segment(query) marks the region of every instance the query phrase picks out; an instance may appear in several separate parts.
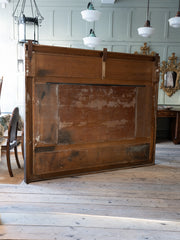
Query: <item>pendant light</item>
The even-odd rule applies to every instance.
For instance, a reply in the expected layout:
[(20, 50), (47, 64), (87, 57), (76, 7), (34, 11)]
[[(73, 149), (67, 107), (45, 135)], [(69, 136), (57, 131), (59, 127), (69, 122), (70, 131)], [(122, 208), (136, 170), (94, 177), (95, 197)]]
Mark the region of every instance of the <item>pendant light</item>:
[[(89, 22), (93, 22), (99, 20), (101, 13), (97, 10), (95, 10), (93, 5), (92, 1), (88, 3), (87, 8), (86, 10), (81, 11), (82, 19), (83, 19)], [(89, 47), (92, 48), (96, 47), (100, 42), (100, 38), (96, 37), (95, 33), (93, 29), (90, 29), (90, 32), (88, 37), (84, 37), (83, 39), (84, 45)]]
[(9, 3), (9, 0), (0, 0), (0, 1), (2, 8), (6, 8), (6, 4)]
[(92, 1), (88, 3), (87, 8), (86, 10), (81, 11), (82, 19), (87, 20), (85, 21), (91, 22), (99, 20), (101, 13), (97, 10), (95, 10), (93, 5)]
[(18, 0), (17, 4), (14, 11), (12, 15), (15, 21), (18, 25), (18, 39), (19, 43), (25, 43), (29, 40), (32, 40), (33, 43), (38, 43), (39, 39), (39, 27), (41, 23), (44, 19), (40, 12), (38, 8), (35, 0), (29, 0), (30, 6), (31, 14), (25, 15), (26, 0)]
[(99, 43), (100, 45), (100, 38), (96, 37), (95, 33), (93, 29), (90, 29), (90, 32), (88, 37), (83, 38), (84, 44), (85, 45), (91, 48), (92, 48), (96, 47)]
[(149, 14), (149, 0), (148, 0), (147, 9), (147, 14), (146, 21), (144, 27), (141, 27), (137, 29), (139, 35), (143, 37), (148, 37), (152, 35), (154, 31), (154, 27), (153, 29), (150, 25)]
[(179, 4), (178, 11), (175, 17), (169, 19), (168, 22), (169, 20), (169, 25), (174, 28), (179, 28), (180, 26), (180, 0), (179, 0)]

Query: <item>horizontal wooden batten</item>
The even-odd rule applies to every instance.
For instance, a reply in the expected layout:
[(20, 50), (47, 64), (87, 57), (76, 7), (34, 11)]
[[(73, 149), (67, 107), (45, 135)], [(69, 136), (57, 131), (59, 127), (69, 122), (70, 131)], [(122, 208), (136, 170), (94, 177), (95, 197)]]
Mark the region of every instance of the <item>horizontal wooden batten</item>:
[(108, 142), (99, 142), (84, 144), (85, 143), (81, 144), (61, 145), (55, 145), (39, 142), (34, 141), (34, 151), (36, 152), (40, 152), (44, 151), (47, 152), (52, 150), (53, 149), (54, 151), (65, 150), (70, 150), (68, 149), (76, 150), (83, 147), (85, 148), (89, 147), (90, 148), (94, 148), (95, 146), (100, 147), (104, 147), (123, 144), (126, 145), (126, 144), (131, 145), (137, 145), (150, 144), (150, 138), (135, 138), (131, 139), (125, 139), (118, 141), (112, 142), (114, 141)]
[(145, 80), (140, 80), (134, 81), (136, 80), (118, 79), (114, 79), (108, 78), (101, 80), (103, 79), (95, 78), (91, 79), (87, 78), (66, 77), (57, 77), (49, 76), (45, 76), (43, 77), (37, 77), (36, 79), (36, 83), (34, 84), (45, 84), (43, 83), (52, 84), (74, 84), (79, 85), (77, 84), (92, 85), (107, 85), (112, 86), (110, 85), (121, 86), (126, 86), (139, 87), (152, 86), (152, 82), (147, 81), (144, 79)]
[[(37, 175), (46, 174), (50, 174), (56, 172), (56, 171), (60, 173), (71, 172), (72, 174), (82, 170), (87, 172), (91, 169), (92, 172), (100, 167), (105, 170), (109, 166), (116, 166), (120, 167), (133, 165), (135, 166), (146, 161), (147, 163), (151, 163), (148, 161), (149, 157), (149, 144), (138, 144), (140, 145), (134, 144), (135, 145), (127, 144), (126, 145), (120, 144), (110, 144), (112, 145), (100, 146), (94, 146), (90, 148), (89, 145), (80, 147), (75, 149), (71, 148), (65, 150), (63, 149), (58, 149), (58, 151), (51, 148), (47, 149), (52, 151), (46, 151), (47, 148), (43, 151), (39, 149), (35, 150), (35, 155), (34, 159), (35, 163), (33, 167), (33, 172)], [(51, 160), (56, 159), (56, 162)]]
[[(73, 48), (59, 47), (55, 46), (37, 45), (33, 45), (32, 48), (32, 55), (35, 53), (46, 55), (47, 54), (51, 56), (54, 55), (64, 55), (69, 56), (67, 55), (76, 56), (84, 56), (97, 57), (101, 57), (103, 56), (103, 52), (101, 51), (93, 50), (89, 50)], [(148, 61), (146, 62), (152, 61), (152, 63), (155, 59), (155, 57), (153, 56), (141, 55), (141, 57), (140, 59), (138, 55), (134, 55), (127, 53), (108, 52), (107, 53), (107, 57), (118, 59), (128, 59), (132, 61), (134, 60), (141, 61)], [(26, 49), (28, 55), (28, 44), (26, 44)]]

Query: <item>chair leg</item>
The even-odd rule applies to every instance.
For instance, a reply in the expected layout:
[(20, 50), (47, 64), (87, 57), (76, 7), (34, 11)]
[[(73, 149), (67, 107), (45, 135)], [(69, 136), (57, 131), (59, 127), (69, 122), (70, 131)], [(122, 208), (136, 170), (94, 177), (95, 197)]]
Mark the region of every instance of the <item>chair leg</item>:
[(15, 146), (14, 149), (15, 156), (18, 168), (22, 168), (21, 167), (18, 157), (17, 150), (17, 146)]
[(9, 174), (12, 178), (13, 177), (12, 168), (11, 170), (10, 156), (10, 150), (7, 146), (6, 153), (7, 163)]
[(22, 131), (21, 142), (21, 147), (23, 159), (24, 161), (24, 130)]
[(24, 160), (24, 144), (25, 143), (21, 142), (21, 149), (23, 158)]

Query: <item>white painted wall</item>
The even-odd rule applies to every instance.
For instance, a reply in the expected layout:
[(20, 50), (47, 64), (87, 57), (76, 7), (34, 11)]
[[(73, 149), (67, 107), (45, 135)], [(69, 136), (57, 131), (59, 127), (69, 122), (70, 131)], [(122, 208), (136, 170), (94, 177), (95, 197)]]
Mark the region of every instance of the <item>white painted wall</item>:
[(11, 8), (8, 4), (5, 9), (2, 9), (0, 4), (0, 76), (3, 76), (4, 78), (1, 97), (1, 111), (10, 111), (14, 108), (12, 107), (17, 104), (17, 72), (16, 63), (17, 55), (16, 46), (17, 44), (13, 37), (13, 22), (11, 16), (10, 18), (11, 12)]
[[(138, 0), (118, 0), (112, 5), (107, 5), (101, 4), (101, 0), (94, 0), (94, 7), (102, 12), (102, 17), (97, 23), (88, 23), (81, 19), (80, 11), (86, 8), (88, 0), (37, 0), (40, 11), (45, 18), (40, 29), (40, 44), (42, 44), (80, 48), (85, 48), (81, 39), (88, 35), (90, 28), (94, 27), (97, 36), (102, 39), (102, 44), (96, 48), (101, 50), (105, 47), (110, 51), (133, 53), (140, 50), (140, 45), (141, 47), (146, 40), (152, 51), (159, 53), (162, 60), (166, 60), (174, 51), (178, 57), (180, 62), (180, 29), (173, 29), (168, 27), (168, 19), (176, 14), (178, 6), (178, 0), (150, 0), (151, 25), (157, 30), (151, 38), (145, 39), (137, 35), (137, 27), (144, 26), (146, 11), (146, 1)], [(1, 106), (2, 112), (11, 112), (15, 106), (19, 106), (22, 114), (24, 110), (24, 72), (18, 72), (17, 63), (17, 54), (18, 50), (16, 28), (13, 22), (12, 13), (17, 0), (11, 0), (5, 9), (0, 8), (0, 76), (3, 75), (4, 79), (1, 98)], [(166, 96), (162, 90), (159, 90), (159, 103), (172, 104), (180, 104), (180, 90), (171, 97)]]

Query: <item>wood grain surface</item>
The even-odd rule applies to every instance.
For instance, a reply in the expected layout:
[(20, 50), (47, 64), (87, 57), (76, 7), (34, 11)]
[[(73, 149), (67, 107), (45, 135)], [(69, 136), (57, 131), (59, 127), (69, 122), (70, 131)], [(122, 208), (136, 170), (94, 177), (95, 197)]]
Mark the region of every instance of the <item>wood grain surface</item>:
[(95, 171), (108, 170), (108, 169), (149, 165), (154, 163), (154, 149), (156, 115), (157, 95), (156, 87), (157, 83), (158, 57), (149, 57), (127, 54), (110, 53), (106, 51), (90, 51), (86, 50), (39, 46), (29, 45), (26, 45), (26, 115), (27, 119), (26, 124), (26, 136), (28, 140), (26, 143), (26, 182), (84, 173), (89, 173)]

